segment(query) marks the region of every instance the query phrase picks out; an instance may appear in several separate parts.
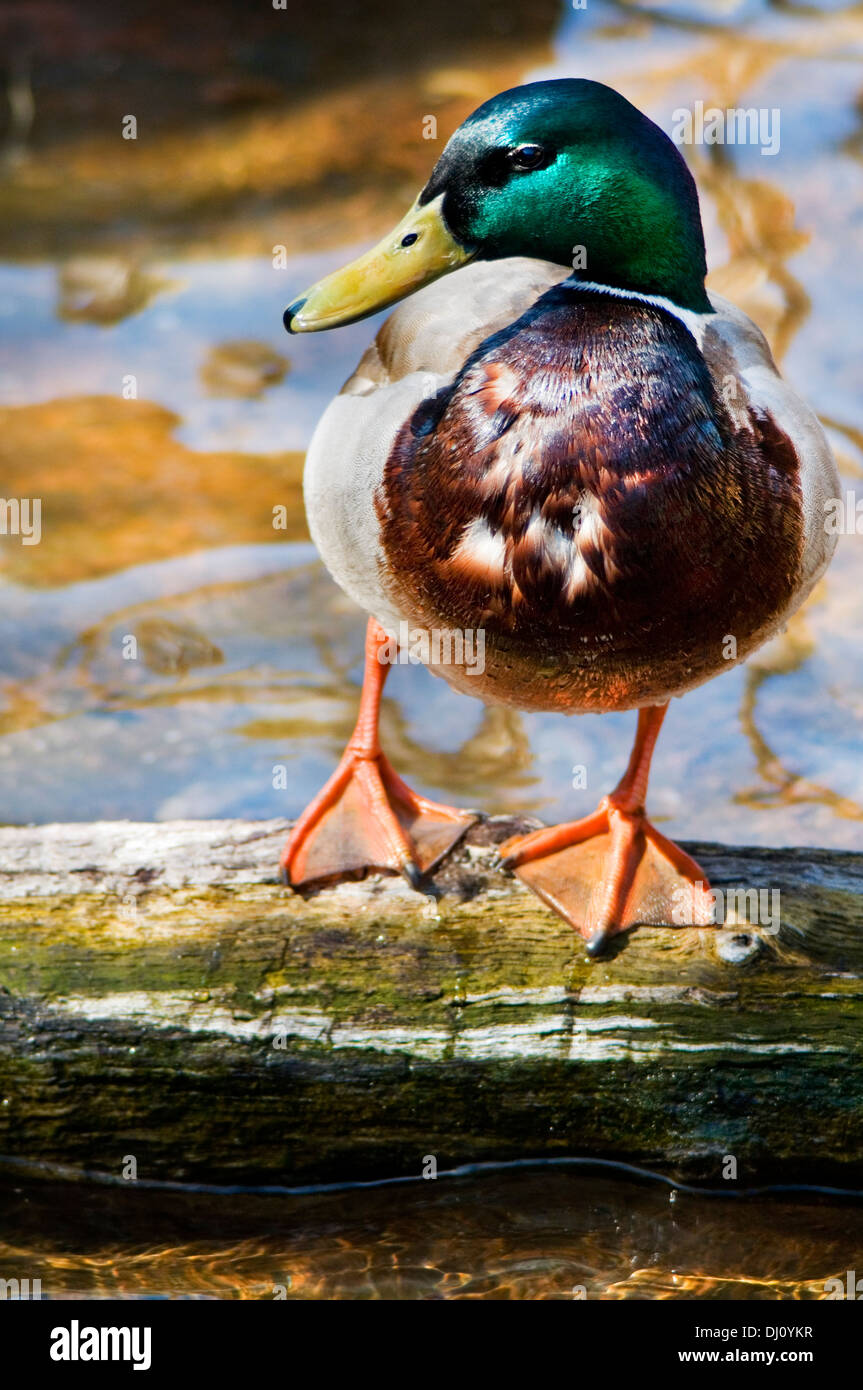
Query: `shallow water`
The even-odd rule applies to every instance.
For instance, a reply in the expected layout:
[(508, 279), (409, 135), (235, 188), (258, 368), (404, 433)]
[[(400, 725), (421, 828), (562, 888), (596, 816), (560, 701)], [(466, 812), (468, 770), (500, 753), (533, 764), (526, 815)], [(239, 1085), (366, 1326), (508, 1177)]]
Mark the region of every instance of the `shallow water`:
[(5, 1278), (41, 1279), (42, 1297), (167, 1297), (273, 1299), (824, 1299), (826, 1281), (857, 1267), (863, 1234), (863, 1206), (843, 1207), (823, 1198), (762, 1197), (744, 1201), (704, 1197), (621, 1178), (541, 1168), (425, 1181), (409, 1187), (387, 1187), (298, 1198), (173, 1194), (76, 1187), (73, 1205), (67, 1189), (49, 1184), (0, 1183), (0, 1267)]
[[(469, 38), (483, 18), (467, 6), (462, 61), (413, 53), (411, 73), (373, 71), (333, 85), (334, 134), (310, 65), (286, 109), (267, 86), (243, 106), (243, 70), (221, 96), (196, 78), (185, 98), (151, 53), (147, 91), (167, 93), (156, 137), (121, 163), (98, 106), (83, 112), (76, 89), (44, 97), (73, 123), (66, 145), (35, 127), (31, 158), (7, 171), (12, 254), (0, 268), (4, 484), (7, 495), (43, 496), (43, 541), (36, 547), (5, 537), (0, 669), (0, 815), (7, 820), (296, 814), (331, 769), (351, 724), (361, 672), (362, 618), (337, 591), (307, 548), (300, 493), (301, 452), (324, 405), (353, 367), (375, 323), (288, 341), (279, 317), (292, 292), (347, 258), (391, 220), (440, 146), (419, 140), (419, 111), (441, 111), (441, 136), (481, 97), (517, 78), (578, 73), (613, 82), (667, 128), (681, 103), (779, 107), (782, 124), (778, 155), (747, 147), (694, 146), (690, 154), (701, 187), (713, 285), (747, 307), (767, 330), (789, 374), (827, 421), (849, 485), (863, 490), (863, 399), (858, 344), (863, 193), (859, 97), (863, 18), (858, 5), (612, 5), (597, 0), (584, 10), (538, 7), (527, 44), (507, 8), (484, 60)], [(653, 812), (675, 835), (732, 841), (860, 846), (863, 815), (863, 696), (863, 537), (845, 536), (827, 579), (784, 637), (741, 668), (674, 704), (651, 783)], [(629, 714), (575, 720), (483, 710), (419, 668), (401, 668), (388, 683), (384, 743), (403, 774), (421, 789), (495, 811), (527, 810), (548, 817), (583, 814), (619, 776), (634, 723)], [(99, 207), (100, 172), (116, 180), (114, 217), (97, 226), (74, 220), (62, 254), (39, 179), (63, 200), (57, 165), (65, 153)], [(170, 155), (194, 165), (200, 188), (176, 190), (170, 216), (159, 202), (148, 163)], [(267, 140), (294, 155), (291, 132), (322, 169), (318, 185), (273, 168)], [(383, 4), (376, 22), (395, 45), (404, 16)], [(145, 632), (138, 661), (123, 660), (123, 636)], [(314, 51), (314, 26), (281, 56)], [(271, 250), (278, 226), (288, 265), (275, 270)], [(587, 788), (571, 788), (573, 765), (587, 767)], [(273, 789), (275, 765), (288, 767), (288, 790)], [(286, 506), (286, 530), (273, 531), (272, 508)], [(21, 255), (28, 225), (32, 243), (54, 253)], [(137, 378), (137, 400), (122, 399), (122, 381)], [(219, 30), (236, 69), (248, 64)], [(197, 99), (210, 119), (189, 126)], [(222, 219), (211, 207), (221, 186)], [(80, 53), (70, 71), (87, 73)]]
[[(668, 130), (675, 108), (693, 103), (779, 108), (782, 146), (774, 157), (749, 147), (696, 147), (688, 152), (701, 192), (713, 288), (739, 302), (762, 325), (786, 371), (827, 425), (847, 487), (863, 497), (861, 74), (863, 10), (859, 4), (734, 3), (517, 3), (444, 0), (430, 33), (428, 7), (341, 3), (293, 18), (203, 2), (149, 9), (148, 24), (124, 27), (108, 4), (68, 8), (50, 43), (33, 28), (36, 121), (30, 133), (0, 132), (0, 445), (4, 495), (43, 498), (43, 538), (37, 547), (0, 537), (0, 821), (295, 815), (330, 772), (352, 727), (361, 676), (363, 618), (332, 584), (309, 545), (301, 504), (302, 453), (321, 410), (353, 368), (377, 321), (289, 341), (280, 316), (294, 293), (380, 235), (409, 203), (453, 126), (484, 97), (526, 78), (579, 74), (612, 83)], [(859, 1263), (860, 1207), (800, 1199), (724, 1203), (583, 1175), (532, 1172), (371, 1193), (291, 1199), (172, 1197), (5, 1183), (0, 1274), (42, 1277), (46, 1293), (267, 1297), (282, 1283), (289, 1297), (571, 1298), (577, 1284), (591, 1297), (821, 1297), (824, 1280)], [(844, 536), (829, 575), (783, 637), (742, 667), (674, 704), (650, 785), (653, 814), (675, 836), (735, 842), (861, 847), (863, 832), (863, 535)], [(383, 746), (415, 788), (491, 811), (580, 816), (615, 782), (628, 756), (632, 715), (572, 720), (485, 709), (410, 666), (391, 677), (382, 717)], [(139, 141), (121, 142), (117, 111), (138, 111)], [(441, 141), (421, 141), (422, 117), (437, 114)], [(573, 765), (587, 767), (587, 788), (572, 790)], [(129, 634), (138, 637), (138, 660), (122, 655)], [(279, 765), (288, 767), (287, 791), (272, 786)], [(285, 529), (273, 530), (273, 507), (285, 506)]]

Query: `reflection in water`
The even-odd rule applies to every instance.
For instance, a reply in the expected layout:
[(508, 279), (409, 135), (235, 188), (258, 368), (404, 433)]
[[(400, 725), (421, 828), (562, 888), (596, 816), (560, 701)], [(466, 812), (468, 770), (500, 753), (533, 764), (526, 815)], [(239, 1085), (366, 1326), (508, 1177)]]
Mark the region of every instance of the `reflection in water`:
[[(343, 34), (362, 47), (377, 27), (387, 38), (375, 64), (347, 84), (314, 16), (291, 19), (299, 48), (270, 52), (268, 20), (247, 19), (244, 54), (233, 51), (227, 5), (208, 8), (212, 45), (223, 50), (220, 82), (193, 89), (202, 72), (196, 39), (178, 32), (170, 75), (160, 62), (165, 35), (136, 55), (146, 88), (164, 96), (146, 143), (126, 150), (91, 117), (68, 117), (61, 188), (55, 133), (63, 124), (36, 124), (24, 160), (6, 173), (6, 246), (64, 243), (56, 264), (0, 267), (0, 334), (16, 344), (0, 380), (4, 493), (43, 498), (43, 542), (33, 547), (5, 538), (0, 557), (7, 582), (0, 670), (0, 800), (7, 818), (296, 813), (328, 773), (354, 720), (363, 620), (302, 555), (301, 451), (322, 408), (351, 370), (375, 324), (303, 341), (287, 361), (280, 315), (288, 296), (388, 226), (427, 171), (440, 143), (421, 139), (423, 115), (436, 114), (440, 139), (486, 94), (527, 76), (577, 72), (615, 83), (669, 130), (675, 108), (693, 103), (781, 107), (781, 152), (768, 159), (752, 148), (698, 145), (687, 152), (701, 187), (713, 288), (734, 298), (763, 325), (792, 374), (827, 420), (847, 475), (863, 475), (863, 425), (855, 335), (861, 219), (859, 63), (863, 26), (858, 7), (620, 3), (494, 8), (467, 3), (425, 46), (413, 44), (418, 17), (382, 1), (361, 22), (345, 9)], [(766, 843), (859, 844), (863, 663), (863, 538), (845, 537), (827, 581), (806, 611), (806, 643), (791, 662), (780, 640), (750, 665), (674, 704), (652, 789), (655, 812), (673, 835)], [(481, 710), (420, 670), (399, 668), (388, 684), (382, 735), (401, 772), (421, 788), (493, 811), (580, 815), (617, 779), (627, 754), (632, 717), (573, 720)], [(70, 16), (65, 38), (71, 85), (87, 76), (88, 53), (105, 41), (123, 72), (126, 31), (102, 35), (98, 17)], [(182, 557), (237, 554), (245, 546), (244, 574), (200, 581)], [(96, 243), (92, 230), (106, 186), (116, 201)], [(46, 116), (67, 98), (47, 82), (39, 87)], [(273, 790), (273, 765), (289, 767), (289, 793)], [(278, 63), (299, 62), (283, 99)], [(123, 637), (137, 635), (142, 659), (124, 660)], [(574, 765), (586, 768), (588, 787), (572, 787)], [(87, 227), (68, 202), (87, 203)]]
[(787, 267), (787, 262), (806, 246), (810, 238), (796, 227), (793, 202), (785, 195), (762, 180), (744, 180), (737, 176), (726, 150), (715, 145), (711, 173), (699, 179), (699, 185), (715, 199), (720, 222), (728, 240), (731, 258), (725, 267), (711, 275), (710, 287), (743, 307), (750, 296), (758, 298), (757, 322), (769, 336), (775, 357), (781, 360), (811, 309), (810, 298), (802, 283)]
[(249, 340), (219, 344), (211, 350), (201, 369), (201, 377), (209, 393), (216, 396), (259, 397), (266, 389), (279, 383), (283, 378), (288, 367), (288, 359), (273, 351), (265, 344)]
[[(140, 662), (143, 669), (161, 676), (185, 675), (191, 668), (212, 666), (223, 662), (223, 653), (192, 622), (181, 623), (164, 618), (144, 616), (127, 625), (134, 628), (133, 632), (123, 635), (120, 641), (120, 648), (123, 658)], [(100, 644), (107, 634), (98, 630), (91, 630), (82, 634), (80, 643), (82, 662), (92, 669)]]
[(5, 1277), (41, 1277), (43, 1297), (150, 1297), (418, 1299), (816, 1299), (825, 1297), (824, 1281), (855, 1267), (863, 1236), (863, 1208), (813, 1199), (709, 1199), (623, 1181), (559, 1171), (541, 1170), (422, 1182), (414, 1186), (295, 1198), (138, 1193), (77, 1186), (73, 1205), (66, 1189), (48, 1184), (0, 1185), (0, 1257)]
[(806, 631), (804, 619), (798, 615), (781, 641), (774, 643), (772, 660), (760, 666), (757, 659), (746, 669), (746, 682), (741, 708), (741, 723), (752, 749), (762, 784), (739, 792), (736, 799), (743, 805), (762, 808), (805, 803), (817, 803), (830, 808), (835, 815), (850, 820), (863, 821), (863, 807), (859, 802), (803, 778), (786, 767), (770, 747), (757, 725), (757, 695), (765, 682), (795, 672), (812, 656), (814, 642)]
[[(225, 551), (212, 556), (214, 582), (201, 585), (200, 567), (182, 561), (126, 573), (131, 603), (87, 624), (81, 634), (64, 640), (64, 613), (51, 609), (53, 647), (35, 644), (0, 716), (0, 733), (31, 736), (8, 741), (0, 766), (0, 782), (26, 769), (37, 799), (45, 794), (56, 747), (66, 748), (67, 767), (76, 771), (67, 792), (58, 788), (55, 815), (73, 818), (80, 801), (80, 776), (100, 786), (103, 798), (111, 794), (102, 779), (111, 779), (123, 798), (115, 814), (143, 817), (161, 812), (164, 798), (182, 797), (193, 764), (205, 756), (220, 768), (218, 786), (251, 797), (249, 815), (274, 806), (277, 814), (297, 810), (306, 774), (297, 777), (296, 761), (308, 747), (321, 747), (318, 775), (339, 755), (353, 728), (362, 662), (363, 625), (304, 546), (298, 548), (292, 569), (250, 581), (230, 580), (231, 560)], [(441, 682), (434, 682), (449, 709), (437, 727), (438, 748), (431, 749), (398, 700), (386, 697), (381, 728), (391, 754), (399, 765), (469, 798), (484, 796), (490, 777), (519, 804), (520, 790), (535, 784), (530, 747), (518, 713), (471, 704), (467, 730), (462, 701), (449, 700)], [(77, 623), (117, 591), (113, 577), (92, 586), (71, 587), (68, 618)], [(273, 568), (289, 546), (242, 550), (233, 565), (269, 562)], [(291, 774), (290, 806), (273, 786), (272, 766), (286, 762)], [(413, 683), (431, 681), (423, 667), (399, 669)], [(118, 739), (127, 752), (124, 766), (115, 766)], [(10, 625), (26, 619), (15, 607), (5, 615)], [(54, 738), (40, 747), (39, 738), (50, 725)], [(184, 593), (181, 575), (198, 580)]]
[(80, 257), (64, 264), (59, 270), (57, 312), (61, 319), (108, 325), (119, 322), (146, 307), (170, 283), (118, 258)]

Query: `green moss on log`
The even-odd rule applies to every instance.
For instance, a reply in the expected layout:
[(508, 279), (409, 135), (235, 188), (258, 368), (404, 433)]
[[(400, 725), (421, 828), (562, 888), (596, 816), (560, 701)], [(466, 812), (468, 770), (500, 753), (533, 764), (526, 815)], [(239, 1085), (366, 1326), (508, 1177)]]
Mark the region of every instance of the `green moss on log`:
[[(98, 836), (87, 863), (37, 871), (10, 830), (21, 867), (0, 888), (0, 1153), (118, 1173), (125, 1154), (136, 1155), (139, 1177), (294, 1183), (419, 1171), (424, 1154), (434, 1153), (441, 1165), (484, 1159), (572, 1153), (618, 1157), (716, 1181), (724, 1155), (735, 1154), (741, 1183), (771, 1177), (858, 1181), (863, 1174), (863, 855), (695, 848), (716, 886), (780, 888), (783, 926), (775, 936), (757, 929), (638, 929), (609, 960), (589, 961), (579, 938), (515, 881), (491, 867), (491, 851), (512, 824), (479, 825), (438, 876), (445, 893), (436, 906), (387, 877), (341, 886), (304, 900), (272, 881), (280, 827), (238, 828), (236, 854), (217, 881), (224, 825), (190, 856), (187, 841), (164, 826), (164, 863), (100, 869)], [(86, 835), (70, 857), (87, 858)]]

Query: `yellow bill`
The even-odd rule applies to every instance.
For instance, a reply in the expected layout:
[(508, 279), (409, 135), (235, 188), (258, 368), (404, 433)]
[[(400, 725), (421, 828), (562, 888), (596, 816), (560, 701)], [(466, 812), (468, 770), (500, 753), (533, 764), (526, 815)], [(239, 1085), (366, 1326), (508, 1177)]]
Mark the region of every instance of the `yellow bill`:
[(473, 259), (475, 252), (461, 245), (449, 232), (441, 212), (442, 196), (423, 206), (416, 202), (398, 225), (376, 246), (350, 264), (319, 281), (289, 306), (284, 315), (285, 326), (290, 333), (312, 332), (348, 324), (390, 306), (416, 290)]

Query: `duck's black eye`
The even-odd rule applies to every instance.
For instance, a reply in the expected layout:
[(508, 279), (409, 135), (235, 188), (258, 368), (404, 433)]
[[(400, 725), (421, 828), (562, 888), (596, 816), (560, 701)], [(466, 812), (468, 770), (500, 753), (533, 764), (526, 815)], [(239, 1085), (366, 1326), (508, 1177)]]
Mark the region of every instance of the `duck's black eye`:
[(414, 244), (418, 239), (419, 234), (415, 232), (410, 232), (403, 237), (400, 245), (404, 248), (408, 247)]
[(524, 144), (514, 149), (509, 152), (509, 162), (514, 169), (526, 171), (535, 169), (543, 163), (546, 157), (546, 153), (542, 146), (535, 144)]

